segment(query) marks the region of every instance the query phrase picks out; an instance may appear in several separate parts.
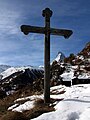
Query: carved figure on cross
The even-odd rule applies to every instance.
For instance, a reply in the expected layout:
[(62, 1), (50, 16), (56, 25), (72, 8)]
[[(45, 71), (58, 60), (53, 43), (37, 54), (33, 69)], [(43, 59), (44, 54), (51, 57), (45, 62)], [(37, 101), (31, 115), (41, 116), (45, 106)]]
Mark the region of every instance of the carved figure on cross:
[(50, 17), (51, 17), (53, 13), (49, 8), (44, 8), (46, 9), (42, 11), (42, 16), (45, 17), (45, 26), (43, 27), (34, 26), (26, 25), (22, 25), (21, 27), (21, 31), (26, 35), (28, 35), (30, 32), (35, 33), (45, 34), (45, 40), (44, 53), (45, 51), (44, 56), (44, 103), (50, 103), (50, 35), (55, 35), (64, 36), (65, 38), (69, 38), (72, 34), (73, 33), (72, 30), (59, 29), (51, 28), (50, 27)]

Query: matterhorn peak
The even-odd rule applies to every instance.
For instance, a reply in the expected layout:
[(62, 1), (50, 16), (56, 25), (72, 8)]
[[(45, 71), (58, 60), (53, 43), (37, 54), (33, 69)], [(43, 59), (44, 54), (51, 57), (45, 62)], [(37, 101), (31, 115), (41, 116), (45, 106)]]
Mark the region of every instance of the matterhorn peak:
[(55, 59), (55, 61), (59, 62), (63, 62), (65, 58), (65, 55), (61, 52), (59, 51)]

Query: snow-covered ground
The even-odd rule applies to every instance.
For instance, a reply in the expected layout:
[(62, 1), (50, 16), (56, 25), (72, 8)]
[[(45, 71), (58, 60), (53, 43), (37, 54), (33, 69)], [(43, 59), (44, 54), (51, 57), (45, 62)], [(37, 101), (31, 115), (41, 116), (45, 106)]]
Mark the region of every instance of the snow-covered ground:
[[(66, 90), (66, 92), (65, 93), (60, 95), (61, 94), (55, 95), (51, 95), (51, 97), (56, 98), (63, 98), (65, 99), (57, 103), (55, 107), (56, 111), (54, 112), (46, 113), (32, 120), (90, 120), (90, 85), (88, 84), (86, 85), (79, 85), (73, 86), (69, 88), (65, 87), (61, 88), (62, 89)], [(56, 92), (57, 91), (61, 91), (60, 90), (60, 86), (57, 86), (57, 90), (56, 89), (55, 87)]]
[[(84, 64), (82, 67), (81, 65), (79, 69), (77, 65), (74, 66), (70, 65), (66, 67), (66, 69), (63, 74), (60, 75), (63, 81), (73, 81), (71, 80), (77, 77), (79, 79), (90, 79), (90, 71), (87, 71), (83, 68), (85, 68)], [(77, 71), (76, 74), (75, 76), (75, 71)], [(80, 70), (83, 72), (78, 71)]]
[[(83, 84), (81, 85), (77, 85), (69, 87), (66, 87), (61, 85), (53, 87), (51, 87), (51, 96), (49, 97), (56, 99), (62, 99), (64, 100), (55, 102), (55, 111), (47, 113), (45, 113), (38, 117), (31, 120), (90, 120), (90, 84)], [(39, 95), (41, 96), (32, 96), (25, 98), (21, 98), (16, 100), (14, 105), (8, 108), (8, 110), (16, 111), (20, 111), (21, 112), (25, 110), (28, 110), (34, 107), (34, 100), (37, 98), (43, 98), (43, 95)], [(20, 104), (20, 105), (16, 103), (16, 101), (25, 100), (23, 99), (27, 100), (25, 99), (29, 100), (25, 102), (26, 103)], [(60, 93), (63, 91), (67, 91), (62, 94)]]

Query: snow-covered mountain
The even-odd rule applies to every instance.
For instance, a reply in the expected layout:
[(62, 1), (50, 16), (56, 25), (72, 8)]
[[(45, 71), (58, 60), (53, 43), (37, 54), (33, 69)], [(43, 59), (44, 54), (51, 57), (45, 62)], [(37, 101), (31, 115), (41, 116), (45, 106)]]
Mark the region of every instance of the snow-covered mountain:
[(84, 49), (75, 56), (76, 55), (72, 56), (71, 60), (69, 56), (69, 58), (66, 59), (68, 59), (67, 62), (68, 63), (72, 64), (70, 66), (69, 64), (69, 69), (71, 72), (72, 70), (74, 74), (72, 75), (75, 77), (79, 79), (89, 79), (90, 82), (90, 42), (88, 43), (87, 43)]
[(55, 59), (53, 60), (59, 62), (63, 62), (65, 58), (65, 56), (62, 52), (58, 52), (58, 53)]
[(0, 73), (11, 67), (12, 66), (6, 65), (0, 65)]
[[(52, 81), (56, 82), (57, 81), (61, 81), (61, 83), (67, 85), (65, 84), (70, 85), (71, 85), (71, 83), (69, 83), (70, 80), (72, 83), (73, 84), (84, 83), (90, 83), (90, 42), (88, 43), (87, 43), (84, 49), (76, 55), (72, 54), (70, 54), (70, 56), (66, 58), (64, 56), (63, 59), (64, 57), (64, 62), (61, 61), (60, 63), (60, 61), (61, 53), (59, 53), (55, 60), (53, 62), (51, 67), (51, 71)], [(68, 80), (68, 83), (67, 82)]]
[(29, 66), (25, 66), (27, 67), (24, 66), (22, 67), (11, 67), (7, 69), (1, 73), (2, 77), (2, 80), (12, 75), (12, 74), (17, 73), (23, 71), (21, 72), (25, 72), (26, 68), (27, 69), (33, 70), (31, 69), (36, 70), (40, 68), (36, 68)]
[(0, 76), (1, 74), (0, 88), (1, 86), (2, 90), (6, 91), (6, 92), (18, 89), (24, 86), (31, 84), (34, 84), (32, 83), (36, 81), (34, 80), (37, 80), (43, 77), (43, 70), (39, 68), (29, 67), (30, 66), (26, 67), (13, 67), (9, 68), (1, 73)]

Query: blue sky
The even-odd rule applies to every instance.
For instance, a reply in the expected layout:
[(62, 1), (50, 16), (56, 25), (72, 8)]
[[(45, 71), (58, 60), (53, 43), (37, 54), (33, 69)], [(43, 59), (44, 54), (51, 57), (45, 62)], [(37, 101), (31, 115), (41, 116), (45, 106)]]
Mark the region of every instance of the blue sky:
[(86, 43), (90, 41), (90, 0), (62, 0), (0, 0), (0, 64), (4, 64), (16, 66), (17, 65), (29, 65), (36, 66), (43, 65), (44, 61), (44, 35), (40, 34), (34, 34), (30, 33), (29, 35), (25, 36), (20, 30), (20, 26), (23, 24), (37, 26), (44, 26), (44, 17), (42, 17), (42, 10), (48, 7), (53, 11), (53, 14), (51, 18), (51, 27), (56, 28), (70, 29), (73, 30), (73, 35), (68, 39), (64, 39), (63, 37), (59, 36), (51, 36), (51, 41), (50, 39), (51, 45), (51, 61), (54, 59), (59, 51), (64, 52), (65, 56), (69, 56), (70, 52), (76, 54), (81, 51), (84, 47)]

